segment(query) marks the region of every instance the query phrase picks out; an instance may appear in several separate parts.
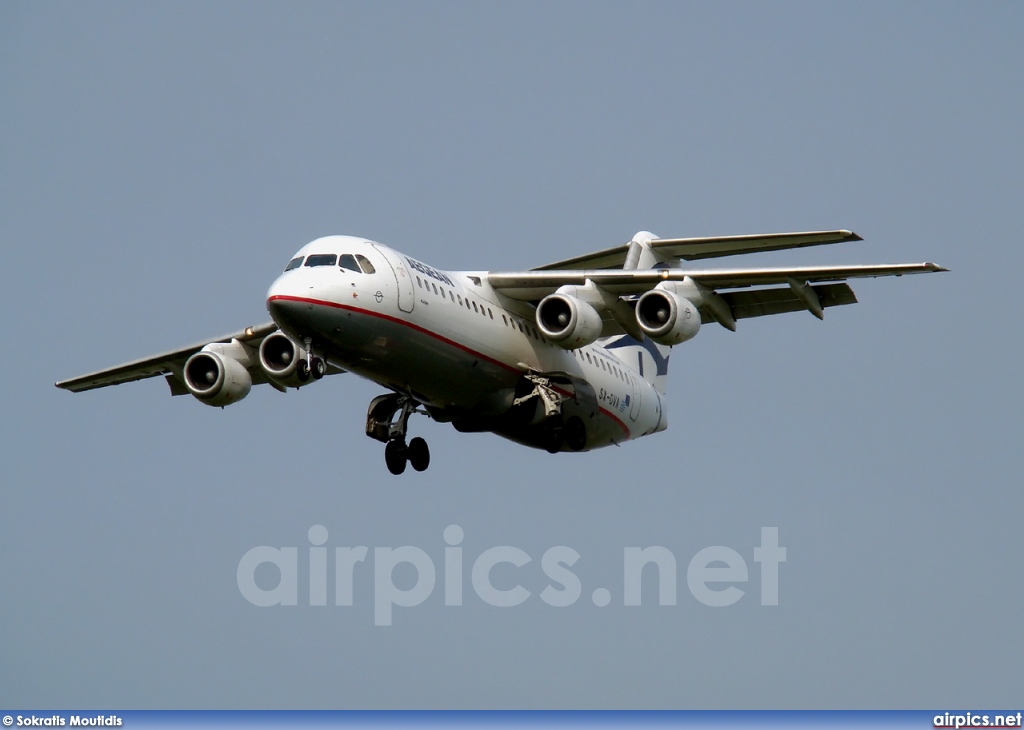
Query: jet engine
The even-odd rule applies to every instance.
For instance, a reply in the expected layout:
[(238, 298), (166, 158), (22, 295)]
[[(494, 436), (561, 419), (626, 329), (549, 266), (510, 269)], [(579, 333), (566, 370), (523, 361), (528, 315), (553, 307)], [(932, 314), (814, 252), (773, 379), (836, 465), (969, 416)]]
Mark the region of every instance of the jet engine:
[(307, 354), (305, 350), (281, 332), (275, 332), (264, 338), (259, 349), (259, 359), (261, 367), (270, 379), (281, 386), (292, 387), (299, 387), (310, 382), (310, 372), (305, 366)]
[(668, 290), (655, 288), (642, 295), (636, 304), (636, 318), (643, 333), (659, 345), (672, 346), (687, 341), (696, 335), (701, 325), (701, 318), (696, 306), (688, 300)]
[(564, 349), (575, 349), (583, 347), (595, 341), (601, 334), (603, 323), (600, 315), (594, 307), (575, 297), (566, 294), (554, 293), (543, 298), (537, 307), (536, 318), (538, 327), (546, 338), (553, 344)]
[(240, 401), (249, 393), (252, 383), (251, 377), (245, 365), (223, 352), (218, 352), (208, 347), (194, 354), (186, 361), (184, 369), (184, 381), (190, 393), (203, 403), (212, 406), (222, 407)]

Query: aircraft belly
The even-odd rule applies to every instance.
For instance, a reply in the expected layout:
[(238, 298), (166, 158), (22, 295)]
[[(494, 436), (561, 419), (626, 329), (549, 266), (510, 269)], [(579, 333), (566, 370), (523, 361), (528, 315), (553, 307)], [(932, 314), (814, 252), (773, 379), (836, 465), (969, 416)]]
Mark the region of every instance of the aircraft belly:
[(329, 360), (346, 369), (390, 388), (409, 392), (430, 405), (472, 407), (495, 390), (513, 387), (520, 376), (514, 368), (500, 365), (443, 336), (388, 314), (349, 307), (316, 306), (304, 313), (305, 329), (317, 332), (314, 343)]
[[(523, 379), (520, 369), (495, 357), (504, 344), (509, 353), (534, 367), (573, 373), (578, 377), (586, 377), (580, 365), (551, 348), (508, 347), (511, 343), (499, 341), (484, 343), (466, 339), (456, 340), (451, 328), (425, 317), (402, 315), (396, 311), (383, 311), (322, 300), (296, 300), (275, 303), (274, 317), (283, 330), (300, 342), (311, 336), (314, 349), (336, 365), (393, 390), (410, 393), (425, 404), (447, 409), (477, 410), (502, 391), (509, 392)], [(627, 409), (573, 399), (569, 390), (564, 391), (570, 397), (561, 404), (566, 418), (577, 416), (583, 420), (587, 434), (585, 451), (632, 439)], [(479, 422), (482, 428), (519, 443), (543, 449), (543, 432), (538, 428), (495, 417)]]

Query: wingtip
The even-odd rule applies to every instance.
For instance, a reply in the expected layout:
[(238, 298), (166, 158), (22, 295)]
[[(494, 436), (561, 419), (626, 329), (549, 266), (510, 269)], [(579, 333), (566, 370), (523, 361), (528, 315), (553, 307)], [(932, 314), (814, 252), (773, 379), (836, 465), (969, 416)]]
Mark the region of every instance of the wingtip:
[(941, 266), (937, 264), (931, 262), (927, 262), (923, 265), (931, 272), (946, 272), (950, 271), (949, 269)]
[(843, 229), (841, 232), (844, 236), (846, 240), (851, 241), (863, 241), (864, 239), (860, 236), (854, 232), (849, 230)]

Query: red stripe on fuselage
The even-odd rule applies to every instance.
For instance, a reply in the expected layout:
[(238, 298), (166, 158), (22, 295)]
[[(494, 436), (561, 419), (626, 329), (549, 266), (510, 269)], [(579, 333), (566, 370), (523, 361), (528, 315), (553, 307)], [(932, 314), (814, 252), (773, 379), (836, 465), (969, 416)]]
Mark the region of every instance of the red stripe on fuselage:
[[(267, 301), (288, 301), (330, 307), (378, 318), (407, 327), (422, 334), (429, 336), (469, 354), (517, 374), (523, 374), (520, 369), (490, 357), (458, 342), (409, 321), (386, 314), (369, 310), (363, 308), (320, 299), (287, 295), (272, 295)], [(600, 412), (617, 424), (629, 438), (630, 433), (628, 427), (612, 413), (599, 405)], [(561, 394), (568, 397), (572, 397), (571, 393), (560, 388), (554, 388)]]

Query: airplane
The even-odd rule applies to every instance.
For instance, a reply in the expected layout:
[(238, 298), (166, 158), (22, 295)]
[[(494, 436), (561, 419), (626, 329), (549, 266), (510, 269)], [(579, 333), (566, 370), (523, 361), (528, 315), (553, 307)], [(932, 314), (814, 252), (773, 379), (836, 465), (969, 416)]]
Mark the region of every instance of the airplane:
[(555, 453), (588, 451), (666, 430), (668, 422), (665, 398), (670, 349), (695, 337), (703, 325), (713, 323), (735, 332), (738, 320), (804, 310), (822, 320), (826, 308), (857, 303), (847, 279), (948, 271), (934, 263), (848, 266), (701, 269), (683, 263), (711, 258), (864, 240), (850, 230), (668, 239), (640, 231), (628, 243), (521, 272), (447, 271), (426, 264), (381, 243), (358, 236), (322, 236), (300, 248), (269, 288), (265, 304), (273, 321), (57, 383), (56, 387), (78, 392), (164, 375), (173, 396), (189, 394), (208, 406), (225, 407), (246, 398), (253, 384), (266, 384), (280, 391), (307, 387), (328, 375), (350, 372), (373, 381), (389, 391), (370, 401), (365, 434), (385, 444), (385, 463), (391, 474), (425, 470), (431, 461), (428, 445), (421, 436), (407, 440), (409, 417), (422, 413), (461, 432), (492, 432), (518, 443)]

